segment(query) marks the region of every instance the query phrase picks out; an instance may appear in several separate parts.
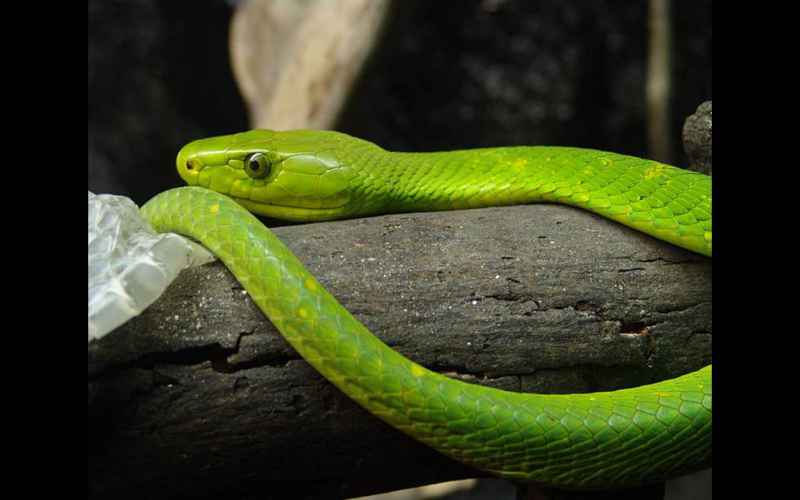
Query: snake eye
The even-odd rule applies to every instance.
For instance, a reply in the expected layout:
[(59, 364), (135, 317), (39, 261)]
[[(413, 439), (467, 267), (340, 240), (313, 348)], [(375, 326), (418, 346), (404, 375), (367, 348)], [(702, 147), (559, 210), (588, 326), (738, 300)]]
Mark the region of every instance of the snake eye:
[(270, 174), (270, 160), (262, 153), (253, 153), (246, 158), (245, 163), (245, 170), (248, 175), (253, 178), (263, 178)]

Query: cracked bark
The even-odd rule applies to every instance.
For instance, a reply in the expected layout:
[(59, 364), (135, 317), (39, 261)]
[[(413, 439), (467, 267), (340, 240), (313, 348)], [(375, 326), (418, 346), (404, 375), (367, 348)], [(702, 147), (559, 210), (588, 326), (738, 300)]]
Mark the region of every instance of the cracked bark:
[[(339, 222), (279, 227), (274, 231), (350, 311), (393, 348), (428, 367), (470, 382), (518, 391), (567, 392), (603, 390), (639, 385), (686, 373), (711, 362), (711, 262), (588, 213), (567, 207), (539, 205), (437, 213), (403, 214)], [(292, 351), (223, 266), (218, 263), (185, 271), (162, 298), (140, 316), (89, 348), (89, 485), (93, 497), (247, 495), (276, 488), (275, 479), (291, 480), (292, 498), (346, 496), (477, 475), (474, 471), (444, 458), (370, 416), (331, 386)]]

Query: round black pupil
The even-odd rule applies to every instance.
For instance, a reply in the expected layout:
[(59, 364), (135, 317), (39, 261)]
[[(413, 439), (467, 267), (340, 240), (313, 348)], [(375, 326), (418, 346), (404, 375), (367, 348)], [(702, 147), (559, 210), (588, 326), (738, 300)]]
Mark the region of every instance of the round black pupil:
[(253, 171), (257, 171), (260, 169), (261, 165), (257, 160), (256, 158), (250, 160), (250, 166)]

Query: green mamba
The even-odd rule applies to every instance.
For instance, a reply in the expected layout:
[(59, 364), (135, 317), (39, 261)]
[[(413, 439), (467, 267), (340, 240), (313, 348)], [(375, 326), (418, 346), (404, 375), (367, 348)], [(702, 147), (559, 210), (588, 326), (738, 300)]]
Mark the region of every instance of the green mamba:
[(173, 189), (157, 195), (142, 208), (143, 216), (159, 231), (175, 231), (200, 241), (224, 262), (268, 318), (299, 353), (326, 378), (367, 410), (414, 438), (459, 461), (505, 478), (542, 483), (564, 488), (609, 489), (657, 481), (710, 466), (712, 407), (711, 365), (677, 378), (636, 388), (586, 394), (550, 395), (510, 392), (461, 382), (431, 371), (397, 353), (380, 341), (329, 294), (298, 260), (249, 210), (261, 215), (295, 221), (320, 221), (395, 212), (442, 210), (547, 202), (566, 204), (588, 210), (694, 252), (711, 256), (711, 177), (652, 161), (603, 151), (563, 147), (504, 147), (428, 153), (389, 152), (370, 142), (332, 131), (253, 131), (199, 140), (184, 146), (177, 158), (178, 172), (191, 187)]

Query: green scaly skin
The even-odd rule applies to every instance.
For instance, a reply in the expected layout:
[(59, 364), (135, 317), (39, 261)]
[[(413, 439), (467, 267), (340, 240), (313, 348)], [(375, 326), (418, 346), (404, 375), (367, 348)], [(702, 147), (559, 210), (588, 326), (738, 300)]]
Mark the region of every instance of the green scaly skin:
[[(711, 465), (711, 366), (671, 380), (619, 391), (568, 395), (521, 394), (469, 384), (435, 373), (400, 355), (381, 342), (330, 295), (282, 243), (247, 210), (272, 217), (304, 221), (337, 219), (400, 211), (442, 210), (540, 202), (557, 202), (584, 208), (700, 254), (711, 255), (710, 177), (646, 160), (601, 151), (556, 147), (509, 147), (433, 153), (395, 153), (341, 133), (317, 131), (276, 132), (260, 130), (196, 141), (182, 148), (176, 164), (186, 182), (228, 194), (230, 198), (201, 187), (178, 188), (157, 195), (141, 211), (157, 230), (182, 233), (203, 243), (227, 265), (255, 302), (290, 343), (320, 373), (366, 409), (407, 434), (457, 460), (505, 478), (543, 483), (564, 488), (614, 488), (658, 481)], [(267, 158), (269, 174), (253, 179), (245, 167), (254, 152)]]

